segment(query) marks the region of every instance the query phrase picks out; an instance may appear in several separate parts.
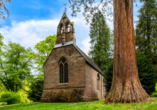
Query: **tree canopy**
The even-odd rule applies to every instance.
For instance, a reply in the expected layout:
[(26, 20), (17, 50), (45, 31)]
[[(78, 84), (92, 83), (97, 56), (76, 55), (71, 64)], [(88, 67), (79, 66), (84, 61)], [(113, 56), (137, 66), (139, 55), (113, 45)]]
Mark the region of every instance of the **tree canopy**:
[(136, 31), (136, 45), (140, 51), (144, 53), (150, 60), (151, 61), (155, 64), (157, 64), (157, 1), (155, 0), (143, 0), (143, 5), (139, 11), (139, 17), (138, 15), (139, 21), (137, 22)]
[(83, 8), (80, 6), (83, 6), (84, 10), (83, 12), (83, 16), (84, 16), (87, 23), (89, 23), (93, 17), (93, 15), (99, 11), (100, 10), (106, 19), (108, 17), (109, 20), (111, 20), (113, 19), (109, 17), (113, 15), (113, 0), (69, 0), (70, 6), (71, 10), (72, 8), (72, 14), (70, 15), (75, 16), (77, 16), (77, 13), (80, 12), (81, 12), (81, 8)]
[(94, 15), (92, 21), (92, 23), (90, 25), (90, 36), (91, 40), (90, 41), (91, 45), (89, 53), (90, 58), (105, 72), (106, 71), (108, 66), (110, 62), (111, 54), (112, 35), (109, 28), (106, 23), (105, 19), (100, 10), (99, 12)]
[(57, 39), (56, 35), (49, 35), (51, 36), (47, 36), (45, 40), (41, 41), (40, 42), (36, 44), (34, 48), (35, 48), (37, 52), (36, 53), (36, 57), (35, 62), (37, 65), (37, 69), (39, 72), (39, 73), (43, 74), (43, 67), (42, 66), (44, 65), (45, 61), (48, 57), (52, 50), (55, 45), (56, 37)]
[(34, 58), (35, 54), (32, 50), (31, 48), (26, 48), (22, 46), (18, 43), (14, 43), (10, 41), (6, 46), (5, 43), (2, 47), (2, 50), (0, 54), (0, 79), (3, 84), (6, 88), (8, 90), (16, 92), (20, 89), (21, 89), (23, 85), (22, 86), (22, 81), (25, 79), (29, 79), (30, 76), (31, 78), (31, 68), (33, 67), (33, 63), (32, 62)]

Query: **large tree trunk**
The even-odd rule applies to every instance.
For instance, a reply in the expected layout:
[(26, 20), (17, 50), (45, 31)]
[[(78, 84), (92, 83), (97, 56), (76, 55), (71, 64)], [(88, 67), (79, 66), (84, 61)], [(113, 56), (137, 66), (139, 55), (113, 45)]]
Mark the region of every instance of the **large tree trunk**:
[(133, 0), (114, 0), (114, 55), (113, 74), (112, 85), (107, 97), (105, 103), (125, 103), (140, 102), (148, 98), (149, 98), (149, 96), (143, 88), (141, 84), (139, 79), (138, 72), (136, 57), (135, 42), (134, 30), (133, 17)]

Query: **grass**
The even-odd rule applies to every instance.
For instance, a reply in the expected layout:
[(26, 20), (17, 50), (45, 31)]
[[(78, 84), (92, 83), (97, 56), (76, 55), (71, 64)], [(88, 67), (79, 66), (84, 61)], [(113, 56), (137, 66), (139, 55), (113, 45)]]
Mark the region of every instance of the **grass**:
[(0, 110), (157, 110), (157, 98), (148, 102), (137, 103), (127, 104), (106, 104), (108, 105), (103, 104), (104, 100), (98, 101), (86, 102), (70, 103), (46, 103), (34, 102), (22, 104), (10, 105), (0, 105)]
[(157, 94), (157, 92), (153, 92), (150, 96), (150, 97), (154, 97), (155, 94)]

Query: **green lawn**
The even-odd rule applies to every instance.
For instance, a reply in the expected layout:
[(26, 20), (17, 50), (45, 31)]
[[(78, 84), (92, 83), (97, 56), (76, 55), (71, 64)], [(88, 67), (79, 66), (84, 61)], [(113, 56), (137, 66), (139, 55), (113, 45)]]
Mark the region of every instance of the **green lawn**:
[(153, 92), (150, 96), (150, 97), (154, 97), (155, 94), (157, 94), (157, 92)]
[(148, 102), (137, 103), (131, 104), (117, 104), (107, 105), (103, 104), (104, 101), (103, 100), (99, 101), (86, 102), (72, 103), (45, 103), (35, 102), (23, 104), (12, 105), (2, 106), (0, 104), (0, 110), (157, 110), (157, 98)]

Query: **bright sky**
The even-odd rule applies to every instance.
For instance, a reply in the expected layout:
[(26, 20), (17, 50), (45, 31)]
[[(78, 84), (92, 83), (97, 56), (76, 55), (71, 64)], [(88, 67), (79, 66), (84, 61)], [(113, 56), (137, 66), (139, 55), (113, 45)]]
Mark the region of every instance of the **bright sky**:
[[(51, 35), (56, 34), (57, 30), (57, 26), (61, 18), (64, 11), (64, 3), (68, 3), (68, 0), (11, 0), (11, 3), (7, 3), (6, 6), (10, 13), (10, 17), (5, 20), (0, 20), (2, 28), (1, 27), (0, 32), (4, 37), (4, 43), (6, 43), (11, 40), (13, 42), (19, 43), (23, 46), (27, 47), (31, 47), (33, 49), (35, 44), (42, 40), (44, 40), (47, 36)], [(71, 16), (71, 12), (72, 12), (68, 5), (67, 8), (67, 14), (69, 18), (73, 23), (74, 21), (75, 29), (75, 34), (77, 45), (78, 46), (87, 54), (90, 48), (90, 47), (89, 40), (90, 42), (89, 33), (89, 29), (90, 31), (89, 25), (86, 25), (84, 18), (80, 12), (77, 16), (78, 17), (73, 17)], [(134, 7), (134, 21), (137, 21), (137, 11), (140, 7), (138, 2), (138, 7)], [(107, 23), (111, 30), (113, 30), (113, 22), (111, 22), (107, 20)]]

